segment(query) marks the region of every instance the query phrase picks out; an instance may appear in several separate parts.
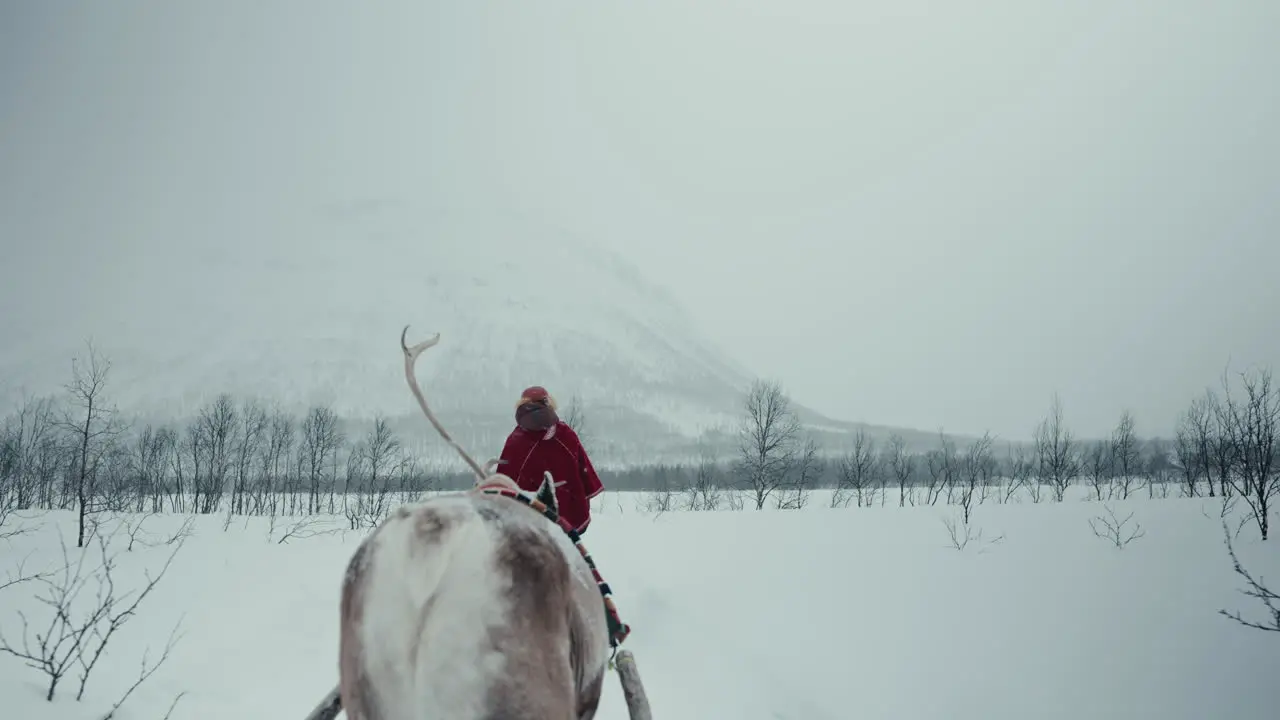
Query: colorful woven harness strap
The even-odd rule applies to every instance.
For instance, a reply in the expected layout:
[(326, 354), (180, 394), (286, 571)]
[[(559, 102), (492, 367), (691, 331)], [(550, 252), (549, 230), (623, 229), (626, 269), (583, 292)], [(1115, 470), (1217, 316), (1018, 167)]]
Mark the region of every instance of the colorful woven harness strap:
[(517, 500), (556, 523), (566, 533), (590, 568), (602, 596), (606, 612), (611, 647), (615, 649), (628, 637), (631, 631), (631, 627), (621, 621), (612, 598), (612, 591), (600, 574), (592, 558), (581, 541), (579, 533), (560, 518), (555, 510), (536, 498), (502, 485), (483, 485), (475, 489), (480, 493), (490, 495), (499, 495)]

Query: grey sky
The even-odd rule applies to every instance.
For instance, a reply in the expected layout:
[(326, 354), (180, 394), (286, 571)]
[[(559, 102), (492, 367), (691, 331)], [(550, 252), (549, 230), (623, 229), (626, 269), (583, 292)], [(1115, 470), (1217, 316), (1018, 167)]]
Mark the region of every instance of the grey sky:
[[(839, 418), (1026, 437), (1059, 391), (1070, 426), (1083, 433), (1103, 433), (1128, 406), (1144, 432), (1166, 432), (1191, 397), (1215, 382), (1224, 368), (1277, 361), (1280, 253), (1280, 3), (904, 2), (887, 3), (403, 3), (295, 3), (233, 10), (227, 3), (11, 4), (0, 11), (0, 226), (5, 246), (5, 302), (41, 291), (68, 259), (106, 272), (122, 247), (144, 256), (172, 243), (262, 242), (283, 216), (332, 203), (422, 197), (516, 208), (613, 247), (682, 300), (707, 334), (751, 369), (782, 381), (798, 400)], [(71, 289), (41, 299), (72, 313), (81, 300)]]

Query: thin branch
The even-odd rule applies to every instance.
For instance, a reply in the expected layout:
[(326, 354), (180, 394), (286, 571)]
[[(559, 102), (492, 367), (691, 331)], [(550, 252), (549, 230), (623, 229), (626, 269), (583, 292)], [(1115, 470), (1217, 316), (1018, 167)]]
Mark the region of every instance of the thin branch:
[(1246, 581), (1248, 589), (1240, 590), (1241, 594), (1261, 601), (1271, 616), (1270, 620), (1266, 624), (1244, 619), (1239, 611), (1231, 612), (1221, 608), (1218, 613), (1248, 627), (1266, 631), (1280, 632), (1280, 599), (1280, 595), (1268, 588), (1260, 576), (1256, 579), (1242, 566), (1234, 550), (1231, 539), (1231, 535), (1225, 522), (1223, 524), (1224, 538), (1233, 566), (1234, 571)]
[(1136, 522), (1132, 529), (1126, 530), (1126, 526), (1133, 517), (1133, 511), (1122, 520), (1118, 519), (1113, 508), (1109, 504), (1103, 503), (1108, 517), (1098, 516), (1089, 519), (1089, 524), (1095, 536), (1110, 542), (1118, 549), (1122, 549), (1131, 542), (1145, 536), (1145, 530)]
[[(139, 676), (135, 681), (113, 705), (109, 711), (103, 716), (102, 720), (113, 720), (116, 713), (133, 692), (147, 680), (168, 658), (170, 653), (181, 638), (177, 633), (181, 623), (181, 619), (173, 628), (160, 658), (153, 664), (148, 667), (147, 660), (149, 649), (145, 651), (141, 660)], [(174, 700), (166, 714), (166, 718), (170, 717), (178, 701), (186, 692), (179, 694)]]
[(19, 562), (15, 570), (8, 572), (5, 580), (0, 582), (0, 591), (26, 582), (38, 580), (49, 577), (54, 571), (46, 571), (28, 575), (24, 573), (25, 563), (35, 551), (34, 550)]

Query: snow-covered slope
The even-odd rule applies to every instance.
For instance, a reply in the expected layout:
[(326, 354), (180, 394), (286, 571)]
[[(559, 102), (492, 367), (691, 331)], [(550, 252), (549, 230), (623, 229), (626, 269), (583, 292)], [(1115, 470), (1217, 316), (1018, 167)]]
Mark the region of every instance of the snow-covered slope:
[[(162, 244), (91, 248), (82, 253), (35, 249), (25, 275), (32, 297), (7, 297), (1, 332), (9, 339), (0, 350), (0, 369), (8, 380), (5, 403), (21, 392), (55, 392), (71, 373), (69, 359), (90, 335), (114, 364), (110, 394), (126, 409), (158, 416), (188, 416), (219, 393), (258, 397), (300, 412), (310, 403), (329, 402), (343, 415), (356, 418), (417, 412), (404, 380), (398, 334), (407, 323), (411, 343), (439, 331), (442, 342), (419, 359), (419, 376), (434, 407), (464, 441), (490, 446), (509, 430), (517, 393), (530, 384), (544, 384), (566, 405), (577, 395), (599, 435), (622, 439), (643, 435), (647, 444), (677, 435), (692, 436), (733, 419), (750, 374), (705, 342), (679, 305), (617, 256), (529, 217), (392, 202), (316, 207), (307, 212), (273, 214), (252, 237), (212, 238), (195, 231)], [(56, 291), (57, 300), (41, 300), (39, 286)]]

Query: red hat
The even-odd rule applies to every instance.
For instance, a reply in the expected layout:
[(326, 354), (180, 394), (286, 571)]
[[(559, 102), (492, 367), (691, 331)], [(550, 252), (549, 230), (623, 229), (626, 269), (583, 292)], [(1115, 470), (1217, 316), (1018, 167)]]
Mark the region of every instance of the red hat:
[(554, 398), (543, 386), (531, 386), (522, 391), (520, 399), (517, 404), (517, 407), (527, 403), (543, 403), (554, 409), (556, 408), (556, 403)]

